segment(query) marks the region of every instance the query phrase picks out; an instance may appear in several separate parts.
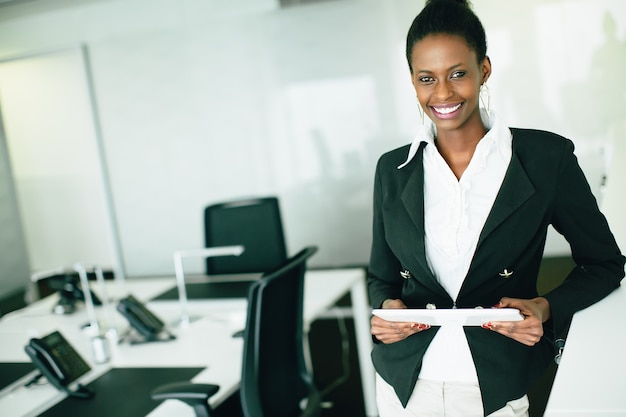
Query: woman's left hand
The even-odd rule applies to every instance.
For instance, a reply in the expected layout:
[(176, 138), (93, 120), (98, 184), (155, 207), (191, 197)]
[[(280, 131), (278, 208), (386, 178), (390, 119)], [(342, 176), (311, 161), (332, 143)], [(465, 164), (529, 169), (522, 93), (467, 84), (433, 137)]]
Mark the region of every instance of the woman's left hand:
[(528, 346), (534, 346), (540, 340), (543, 335), (543, 323), (547, 321), (550, 317), (550, 308), (549, 303), (544, 297), (539, 297), (532, 299), (519, 299), (504, 297), (500, 301), (494, 308), (517, 308), (524, 317), (522, 321), (495, 321), (483, 324), (482, 327), (499, 333)]

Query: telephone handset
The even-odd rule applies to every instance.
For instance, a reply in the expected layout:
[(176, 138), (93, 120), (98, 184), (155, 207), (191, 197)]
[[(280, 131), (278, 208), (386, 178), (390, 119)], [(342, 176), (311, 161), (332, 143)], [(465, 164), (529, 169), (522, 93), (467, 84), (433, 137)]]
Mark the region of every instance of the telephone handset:
[(93, 396), (93, 392), (87, 388), (79, 384), (76, 390), (70, 390), (68, 385), (87, 373), (91, 368), (87, 363), (70, 344), (59, 331), (54, 332), (42, 338), (32, 338), (25, 347), (25, 351), (41, 374), (37, 376), (35, 380), (42, 376), (46, 377), (50, 383), (58, 389), (65, 392), (71, 396), (81, 398), (89, 398)]
[(117, 309), (128, 321), (131, 326), (147, 341), (161, 341), (174, 339), (175, 337), (167, 331), (164, 322), (160, 319), (152, 312), (132, 295), (128, 295), (126, 298), (122, 299), (118, 302)]

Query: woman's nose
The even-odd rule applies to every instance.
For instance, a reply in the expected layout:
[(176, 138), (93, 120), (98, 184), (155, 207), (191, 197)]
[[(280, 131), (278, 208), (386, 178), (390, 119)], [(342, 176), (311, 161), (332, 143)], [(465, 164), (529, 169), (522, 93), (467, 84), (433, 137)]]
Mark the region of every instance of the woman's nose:
[(440, 100), (444, 100), (450, 98), (452, 94), (452, 91), (447, 81), (443, 81), (436, 84), (435, 93), (436, 98)]

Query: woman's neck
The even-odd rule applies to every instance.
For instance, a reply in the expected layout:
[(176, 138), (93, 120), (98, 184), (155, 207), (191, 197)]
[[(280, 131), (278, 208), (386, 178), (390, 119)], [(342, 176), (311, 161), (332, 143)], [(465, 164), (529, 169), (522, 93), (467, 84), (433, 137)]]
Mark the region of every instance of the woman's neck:
[(481, 122), (464, 128), (451, 131), (438, 132), (435, 142), (438, 150), (459, 181), (472, 158), (476, 147), (487, 131)]

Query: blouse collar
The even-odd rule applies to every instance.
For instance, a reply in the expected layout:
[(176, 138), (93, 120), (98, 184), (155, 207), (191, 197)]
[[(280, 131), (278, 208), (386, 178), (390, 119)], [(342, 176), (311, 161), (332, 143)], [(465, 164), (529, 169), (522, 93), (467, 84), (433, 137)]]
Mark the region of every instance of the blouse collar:
[[(480, 109), (481, 120), (487, 129), (487, 132), (481, 140), (487, 138), (494, 141), (497, 145), (498, 153), (505, 159), (510, 158), (511, 152), (511, 144), (512, 140), (511, 133), (507, 126), (503, 123), (501, 119), (495, 115), (492, 109), (488, 115), (483, 109)], [(411, 145), (406, 160), (396, 168), (399, 169), (405, 167), (415, 156), (422, 142), (435, 146), (436, 126), (429, 118), (425, 118), (424, 124), (418, 127), (418, 131)]]

